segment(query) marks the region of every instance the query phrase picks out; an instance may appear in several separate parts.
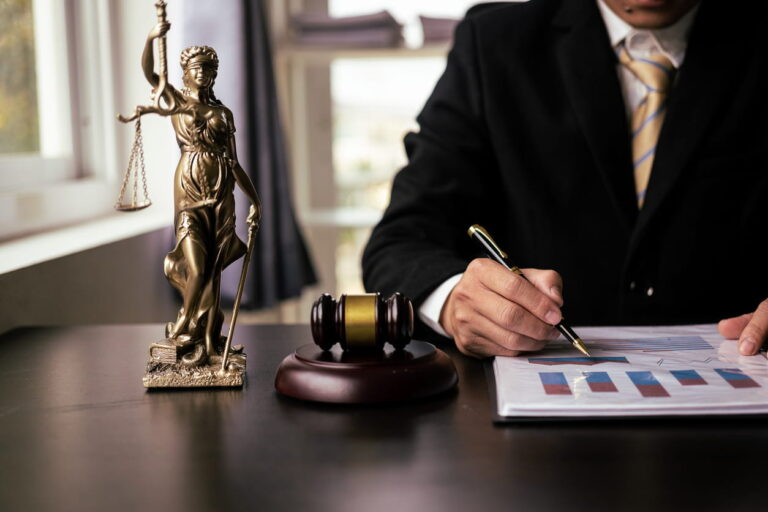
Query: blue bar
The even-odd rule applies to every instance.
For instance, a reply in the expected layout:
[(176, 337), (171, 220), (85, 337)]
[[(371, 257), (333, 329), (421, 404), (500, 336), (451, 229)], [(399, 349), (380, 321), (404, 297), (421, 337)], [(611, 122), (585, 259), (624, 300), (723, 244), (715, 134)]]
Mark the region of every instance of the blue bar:
[(744, 374), (741, 369), (714, 369), (720, 376), (726, 380), (732, 381), (743, 380), (752, 380), (748, 375)]
[(702, 379), (700, 375), (694, 370), (671, 370), (670, 372), (676, 379), (681, 380), (698, 380)]
[(567, 385), (566, 379), (563, 373), (559, 372), (543, 372), (539, 373), (542, 384), (547, 385)]
[(696, 370), (671, 370), (670, 373), (677, 379), (680, 384), (684, 386), (707, 385), (707, 383)]
[(610, 377), (607, 372), (586, 372), (582, 373), (587, 377), (587, 383), (611, 383), (612, 381)]
[(636, 386), (641, 385), (655, 385), (659, 386), (661, 385), (658, 380), (654, 377), (652, 373), (648, 371), (629, 371), (631, 372), (626, 372), (632, 381)]
[(608, 363), (612, 362), (617, 363), (628, 363), (627, 358), (622, 356), (598, 357), (584, 357), (573, 356), (569, 357), (536, 357), (528, 358), (528, 362), (532, 364), (551, 365), (573, 364), (580, 365), (593, 365), (603, 363)]

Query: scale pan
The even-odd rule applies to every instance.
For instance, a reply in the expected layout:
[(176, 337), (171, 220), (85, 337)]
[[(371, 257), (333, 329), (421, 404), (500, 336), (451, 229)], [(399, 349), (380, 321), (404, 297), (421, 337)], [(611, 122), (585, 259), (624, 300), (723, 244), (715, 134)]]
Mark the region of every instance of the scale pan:
[(118, 211), (122, 211), (126, 212), (137, 211), (146, 208), (152, 204), (151, 201), (143, 201), (145, 202), (137, 203), (115, 204), (114, 209)]

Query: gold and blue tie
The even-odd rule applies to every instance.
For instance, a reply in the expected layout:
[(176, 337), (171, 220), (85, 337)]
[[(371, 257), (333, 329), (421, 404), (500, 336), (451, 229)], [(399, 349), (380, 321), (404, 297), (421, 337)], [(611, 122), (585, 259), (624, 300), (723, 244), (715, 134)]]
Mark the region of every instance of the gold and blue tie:
[(635, 186), (639, 209), (643, 205), (654, 159), (658, 139), (665, 115), (667, 95), (675, 71), (674, 67), (668, 58), (661, 54), (653, 54), (647, 57), (633, 59), (622, 44), (619, 50), (619, 59), (622, 65), (632, 72), (647, 89), (647, 93), (633, 113), (631, 123), (631, 135)]

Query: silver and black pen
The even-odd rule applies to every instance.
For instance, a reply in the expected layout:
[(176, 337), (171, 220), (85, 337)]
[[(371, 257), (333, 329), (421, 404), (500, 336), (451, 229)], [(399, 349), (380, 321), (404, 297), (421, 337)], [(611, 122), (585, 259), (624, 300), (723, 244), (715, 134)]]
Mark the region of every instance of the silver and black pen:
[[(498, 246), (489, 234), (482, 226), (475, 224), (468, 229), (468, 235), (476, 240), (481, 244), (488, 256), (496, 261), (509, 270), (528, 280), (523, 273), (517, 266), (513, 265), (508, 262), (508, 255), (502, 250)], [(555, 325), (559, 332), (577, 349), (586, 356), (591, 357), (584, 343), (568, 325), (564, 324), (563, 318), (559, 323)]]

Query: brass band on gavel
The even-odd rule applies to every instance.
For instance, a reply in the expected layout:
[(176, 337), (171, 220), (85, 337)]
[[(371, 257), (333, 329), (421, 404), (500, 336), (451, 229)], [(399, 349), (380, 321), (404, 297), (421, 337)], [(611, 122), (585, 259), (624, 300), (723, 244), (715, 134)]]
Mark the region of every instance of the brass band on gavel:
[(342, 294), (338, 302), (329, 294), (323, 294), (313, 305), (311, 315), (311, 328), (314, 341), (322, 350), (330, 350), (337, 342), (343, 350), (360, 351), (364, 350), (381, 349), (387, 341), (397, 349), (401, 349), (409, 343), (413, 332), (414, 325), (413, 308), (410, 300), (397, 292), (384, 301), (379, 293), (350, 295)]

